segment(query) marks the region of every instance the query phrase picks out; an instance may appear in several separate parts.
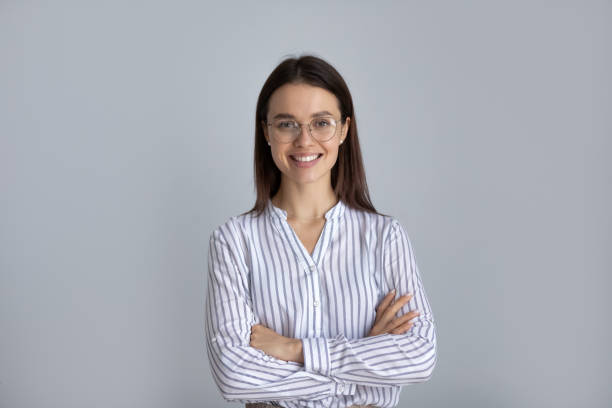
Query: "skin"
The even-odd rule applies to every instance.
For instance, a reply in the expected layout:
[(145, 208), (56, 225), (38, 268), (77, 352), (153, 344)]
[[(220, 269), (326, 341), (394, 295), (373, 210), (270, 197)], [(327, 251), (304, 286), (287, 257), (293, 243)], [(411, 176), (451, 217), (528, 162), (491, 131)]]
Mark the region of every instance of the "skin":
[[(346, 118), (345, 124), (336, 128), (336, 134), (329, 141), (321, 142), (311, 137), (306, 124), (316, 112), (329, 111), (335, 119), (339, 120), (341, 116), (336, 96), (325, 89), (304, 84), (285, 84), (277, 89), (270, 97), (267, 119), (271, 120), (276, 114), (283, 113), (292, 114), (297, 122), (304, 124), (298, 137), (292, 143), (279, 143), (270, 136), (270, 128), (262, 123), (265, 137), (269, 144), (274, 162), (281, 172), (281, 183), (278, 193), (271, 199), (275, 205), (286, 210), (289, 218), (301, 221), (315, 221), (322, 218), (327, 210), (338, 202), (331, 184), (331, 170), (337, 160), (340, 143), (346, 138), (351, 118)], [(290, 155), (300, 153), (312, 153), (314, 152), (324, 154), (316, 165), (310, 168), (299, 168), (294, 165)]]
[[(310, 136), (307, 125), (314, 113), (326, 110), (330, 112), (335, 119), (340, 120), (340, 113), (338, 101), (334, 94), (324, 89), (305, 84), (285, 84), (273, 93), (269, 101), (268, 121), (279, 113), (287, 113), (293, 115), (296, 121), (303, 124), (300, 134), (291, 143), (278, 143), (269, 133), (269, 127), (262, 123), (264, 135), (270, 146), (273, 160), (281, 172), (281, 183), (278, 193), (271, 199), (274, 205), (287, 211), (287, 219), (293, 227), (318, 228), (325, 222), (323, 214), (338, 202), (331, 184), (331, 170), (336, 162), (341, 142), (346, 138), (351, 117), (347, 118), (345, 124), (337, 126), (335, 135), (328, 141), (320, 142)], [(250, 346), (263, 351), (269, 355), (282, 360), (303, 363), (302, 340), (284, 336), (261, 324), (251, 326)], [(418, 316), (418, 311), (413, 311), (397, 317), (397, 313), (411, 298), (410, 294), (395, 299), (395, 291), (390, 291), (376, 308), (376, 316), (375, 321), (367, 337), (383, 334), (403, 334), (412, 327), (410, 320)], [(289, 155), (298, 153), (320, 153), (324, 154), (315, 166), (308, 168), (299, 168), (294, 165)]]

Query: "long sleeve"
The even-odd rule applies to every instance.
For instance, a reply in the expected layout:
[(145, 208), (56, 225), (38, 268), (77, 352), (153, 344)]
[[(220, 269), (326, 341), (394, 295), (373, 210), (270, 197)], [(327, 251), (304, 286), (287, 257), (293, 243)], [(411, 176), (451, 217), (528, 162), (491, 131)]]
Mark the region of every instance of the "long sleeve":
[(437, 360), (436, 353), (437, 348), (433, 314), (426, 295), (409, 238), (405, 230), (397, 220), (393, 218), (389, 233), (383, 245), (382, 262), (382, 270), (383, 278), (389, 288), (397, 288), (397, 296), (412, 293), (414, 297), (398, 312), (399, 316), (413, 310), (418, 310), (421, 314), (412, 320), (413, 325), (409, 331), (401, 335), (388, 334), (349, 340), (342, 333), (332, 338), (302, 338), (304, 354), (304, 367), (307, 372), (317, 373), (350, 383), (374, 386), (404, 385), (428, 380), (431, 376)]
[(250, 304), (249, 274), (247, 263), (242, 254), (243, 249), (237, 242), (236, 227), (229, 224), (225, 224), (213, 231), (210, 238), (208, 260), (208, 285), (205, 306), (205, 324), (206, 346), (213, 378), (223, 397), (227, 401), (249, 402), (281, 400), (323, 400), (330, 397), (349, 393), (335, 381), (319, 373), (309, 372), (299, 363), (277, 359), (249, 345), (251, 326), (259, 322)]

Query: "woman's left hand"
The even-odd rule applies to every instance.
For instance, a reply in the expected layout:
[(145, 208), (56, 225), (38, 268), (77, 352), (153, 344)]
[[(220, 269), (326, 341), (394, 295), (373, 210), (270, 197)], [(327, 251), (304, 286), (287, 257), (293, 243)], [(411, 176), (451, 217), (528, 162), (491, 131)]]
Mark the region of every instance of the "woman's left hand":
[(273, 330), (260, 324), (252, 325), (250, 340), (250, 346), (263, 351), (267, 354), (281, 360), (303, 363), (303, 358), (302, 343), (300, 339), (291, 338), (280, 335)]

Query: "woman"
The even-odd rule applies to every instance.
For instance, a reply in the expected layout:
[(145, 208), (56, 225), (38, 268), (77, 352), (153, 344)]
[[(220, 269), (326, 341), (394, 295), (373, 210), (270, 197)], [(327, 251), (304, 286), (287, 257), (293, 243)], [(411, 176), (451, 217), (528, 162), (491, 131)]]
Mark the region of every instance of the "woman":
[(260, 93), (256, 110), (255, 135), (255, 178), (258, 199), (250, 211), (231, 218), (211, 233), (208, 263), (209, 272), (206, 311), (207, 350), (213, 377), (224, 399), (246, 403), (246, 407), (394, 407), (398, 404), (401, 386), (429, 380), (436, 363), (436, 335), (433, 315), (423, 287), (408, 235), (397, 219), (377, 212), (370, 201), (359, 144), (351, 94), (342, 77), (330, 64), (314, 56), (285, 59), (270, 75)]

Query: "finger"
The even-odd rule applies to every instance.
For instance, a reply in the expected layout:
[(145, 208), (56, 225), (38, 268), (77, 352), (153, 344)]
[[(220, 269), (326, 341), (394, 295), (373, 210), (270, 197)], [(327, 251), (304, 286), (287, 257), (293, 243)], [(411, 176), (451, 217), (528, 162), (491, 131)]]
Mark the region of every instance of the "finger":
[(387, 324), (386, 328), (390, 330), (392, 330), (398, 327), (415, 318), (419, 315), (419, 311), (411, 311), (393, 320)]
[(376, 310), (385, 310), (389, 305), (393, 299), (396, 292), (395, 289), (391, 291), (385, 296), (377, 307)]
[(390, 332), (392, 334), (402, 334), (409, 330), (413, 324), (413, 322), (409, 322), (405, 324), (398, 327)]
[(393, 290), (388, 293), (382, 300), (376, 308), (376, 315), (374, 323), (377, 323), (381, 318), (384, 312), (394, 299), (396, 291), (394, 288)]
[(396, 314), (398, 310), (402, 307), (409, 301), (412, 296), (411, 294), (408, 294), (401, 296), (388, 306), (383, 315), (383, 317), (387, 320), (389, 320), (393, 318)]
[(402, 307), (412, 298), (412, 294), (404, 295), (397, 299), (397, 301), (388, 307), (384, 313), (381, 320), (387, 323), (393, 319), (398, 311)]
[(413, 295), (411, 294), (406, 294), (401, 297), (389, 307), (393, 310), (393, 316), (396, 316), (397, 312), (412, 299)]

